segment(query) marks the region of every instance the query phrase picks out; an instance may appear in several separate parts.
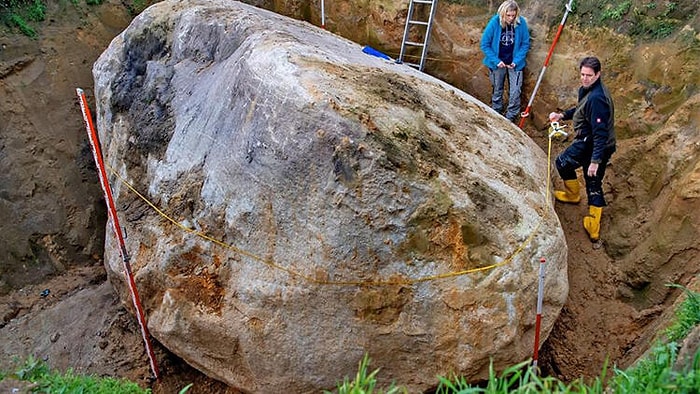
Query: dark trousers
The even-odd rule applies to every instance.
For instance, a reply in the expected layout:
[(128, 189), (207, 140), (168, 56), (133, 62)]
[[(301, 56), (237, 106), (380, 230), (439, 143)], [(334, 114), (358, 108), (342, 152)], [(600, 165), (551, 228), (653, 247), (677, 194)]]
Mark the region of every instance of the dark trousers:
[(589, 205), (600, 207), (606, 206), (602, 188), (602, 182), (609, 159), (615, 149), (607, 149), (599, 165), (596, 176), (592, 177), (587, 175), (587, 170), (591, 160), (593, 144), (583, 139), (577, 139), (556, 158), (555, 163), (557, 169), (560, 175), (563, 180), (573, 180), (577, 178), (576, 170), (582, 167), (586, 187), (586, 191)]

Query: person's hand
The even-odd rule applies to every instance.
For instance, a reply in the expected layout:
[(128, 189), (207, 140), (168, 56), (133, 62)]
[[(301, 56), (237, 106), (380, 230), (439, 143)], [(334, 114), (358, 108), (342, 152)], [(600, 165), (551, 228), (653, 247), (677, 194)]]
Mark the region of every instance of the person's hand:
[(560, 121), (563, 117), (563, 114), (555, 112), (551, 112), (549, 115), (549, 121), (552, 122), (556, 122)]
[(505, 66), (510, 69), (514, 69), (516, 65), (514, 64), (516, 63), (513, 63), (509, 64), (511, 65)]
[(497, 65), (498, 68), (503, 68), (507, 67), (503, 61), (500, 61)]
[(594, 177), (596, 176), (599, 165), (598, 163), (590, 163), (590, 164), (587, 170), (587, 175), (590, 177)]

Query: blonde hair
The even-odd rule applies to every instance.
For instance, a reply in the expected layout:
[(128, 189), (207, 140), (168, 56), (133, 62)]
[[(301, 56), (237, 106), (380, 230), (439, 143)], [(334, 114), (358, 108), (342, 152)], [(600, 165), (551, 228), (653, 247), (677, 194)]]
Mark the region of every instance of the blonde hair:
[(515, 0), (506, 0), (500, 5), (498, 9), (498, 13), (500, 20), (500, 24), (503, 29), (506, 25), (506, 13), (509, 11), (516, 11), (516, 15), (514, 21), (514, 25), (517, 26), (520, 22), (520, 8)]

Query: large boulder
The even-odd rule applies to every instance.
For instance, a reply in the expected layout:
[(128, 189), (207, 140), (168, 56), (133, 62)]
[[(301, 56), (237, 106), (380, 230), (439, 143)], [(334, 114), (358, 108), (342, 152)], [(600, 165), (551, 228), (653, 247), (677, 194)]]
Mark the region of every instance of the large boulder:
[[(419, 392), (437, 384), (436, 375), (460, 374), (470, 379), (485, 378), (491, 358), (498, 369), (530, 357), (533, 351), (540, 258), (546, 258), (542, 340), (546, 338), (567, 296), (566, 246), (563, 232), (547, 196), (548, 159), (541, 149), (516, 127), (470, 96), (410, 67), (365, 54), (360, 46), (313, 26), (233, 1), (162, 1), (143, 12), (111, 44), (94, 66), (97, 124), (137, 284), (153, 337), (200, 371), (242, 390), (261, 393), (310, 392), (333, 388), (338, 381), (355, 374), (358, 362), (367, 352), (382, 381), (393, 380)], [(130, 304), (118, 245), (110, 230), (104, 255), (108, 272), (125, 303)]]

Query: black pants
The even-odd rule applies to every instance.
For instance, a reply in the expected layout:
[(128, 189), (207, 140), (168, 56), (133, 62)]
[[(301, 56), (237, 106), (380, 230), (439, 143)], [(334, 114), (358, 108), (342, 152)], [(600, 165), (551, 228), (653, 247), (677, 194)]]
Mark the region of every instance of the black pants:
[(606, 206), (602, 188), (602, 182), (608, 162), (615, 149), (614, 147), (606, 149), (598, 168), (596, 176), (592, 177), (587, 175), (587, 169), (591, 162), (591, 158), (593, 149), (593, 144), (584, 139), (577, 139), (556, 158), (555, 163), (557, 169), (560, 175), (563, 180), (573, 180), (577, 178), (576, 170), (582, 167), (586, 187), (586, 191), (589, 205), (600, 207)]

